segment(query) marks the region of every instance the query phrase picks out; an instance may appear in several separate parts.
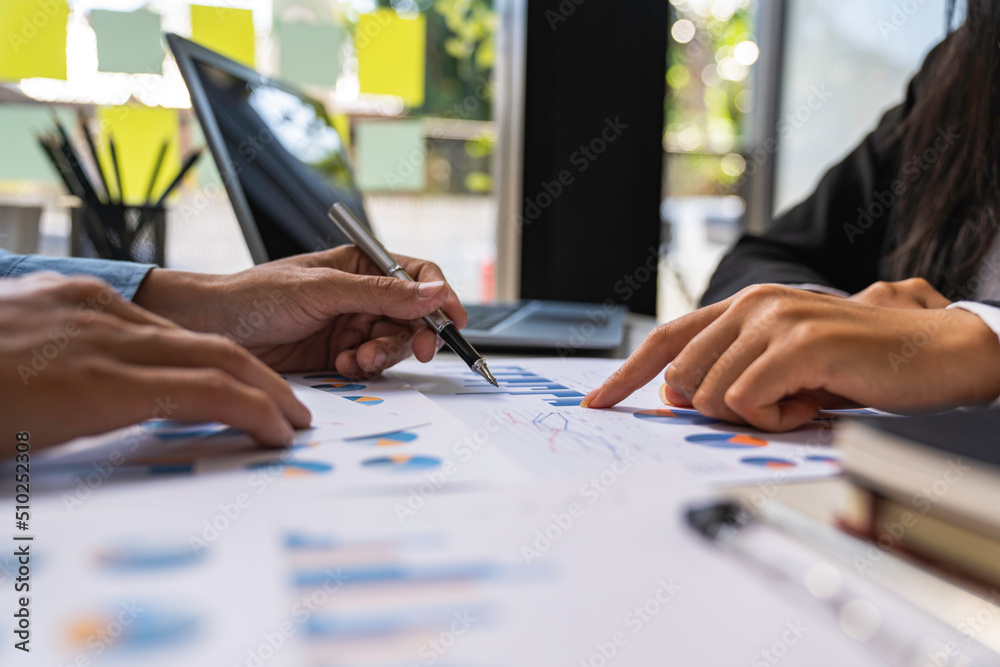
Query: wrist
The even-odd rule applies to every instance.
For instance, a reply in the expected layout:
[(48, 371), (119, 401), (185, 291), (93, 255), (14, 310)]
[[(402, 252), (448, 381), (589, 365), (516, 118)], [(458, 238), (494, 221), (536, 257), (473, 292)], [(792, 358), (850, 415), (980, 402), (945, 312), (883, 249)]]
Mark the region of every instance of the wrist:
[(222, 312), (218, 306), (219, 296), (222, 290), (223, 276), (162, 269), (152, 269), (142, 282), (133, 299), (134, 303), (189, 330), (213, 333), (219, 333), (224, 329), (218, 316)]
[(974, 393), (969, 404), (985, 404), (995, 402), (1000, 396), (1000, 339), (995, 331), (982, 319), (974, 313), (964, 310), (949, 309), (951, 315), (962, 323), (958, 348), (970, 362), (969, 367), (976, 370), (969, 375)]

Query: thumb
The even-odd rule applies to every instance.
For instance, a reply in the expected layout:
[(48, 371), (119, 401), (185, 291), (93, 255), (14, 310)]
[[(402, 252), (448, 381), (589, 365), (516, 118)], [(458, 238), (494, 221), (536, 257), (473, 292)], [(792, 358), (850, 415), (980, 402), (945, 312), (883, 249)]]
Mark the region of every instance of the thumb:
[(450, 290), (444, 281), (418, 283), (385, 276), (375, 276), (346, 274), (333, 286), (334, 296), (332, 305), (340, 313), (364, 313), (405, 320), (417, 320), (435, 311), (443, 306), (448, 297)]

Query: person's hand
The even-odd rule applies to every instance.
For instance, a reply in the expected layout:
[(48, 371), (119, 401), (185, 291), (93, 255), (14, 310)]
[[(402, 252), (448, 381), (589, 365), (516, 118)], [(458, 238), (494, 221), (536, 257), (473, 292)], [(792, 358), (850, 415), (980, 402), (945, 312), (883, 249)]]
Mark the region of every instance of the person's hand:
[(281, 378), (241, 347), (222, 337), (186, 331), (123, 299), (112, 287), (97, 279), (42, 273), (0, 281), (0, 432), (10, 442), (16, 432), (28, 431), (34, 446), (47, 446), (156, 418), (167, 418), (194, 422), (219, 421), (245, 431), (261, 443), (278, 446), (292, 441), (294, 428), (308, 427), (312, 417)]
[(440, 340), (420, 319), (441, 307), (460, 329), (467, 324), (467, 315), (436, 264), (397, 255), (396, 259), (417, 282), (386, 278), (371, 261), (352, 245), (271, 262), (231, 276), (208, 276), (153, 269), (134, 298), (137, 303), (187, 328), (224, 335), (243, 345), (277, 371), (334, 370), (352, 378), (376, 375), (413, 353), (420, 361), (429, 361), (440, 347)]
[(959, 309), (880, 307), (777, 285), (757, 285), (746, 289), (728, 299), (658, 327), (616, 373), (584, 399), (584, 406), (602, 408), (614, 405), (651, 380), (666, 364), (664, 400), (673, 404), (691, 405), (706, 415), (771, 431), (791, 430), (813, 418), (827, 399), (847, 401), (896, 412), (986, 403), (1000, 396), (1000, 340), (978, 316)]
[(914, 278), (895, 282), (886, 282), (882, 281), (874, 283), (864, 290), (849, 297), (849, 301), (875, 306), (894, 308), (938, 309), (945, 308), (952, 303), (923, 278)]

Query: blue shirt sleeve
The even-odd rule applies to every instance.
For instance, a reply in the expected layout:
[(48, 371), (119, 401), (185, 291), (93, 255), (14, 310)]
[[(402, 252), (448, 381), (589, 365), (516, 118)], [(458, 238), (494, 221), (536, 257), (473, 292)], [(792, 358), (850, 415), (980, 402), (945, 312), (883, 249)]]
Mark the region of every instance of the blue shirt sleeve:
[(66, 275), (88, 275), (104, 280), (114, 288), (125, 298), (131, 300), (149, 271), (156, 267), (152, 265), (94, 259), (45, 257), (33, 255), (16, 255), (4, 250), (0, 249), (0, 279), (17, 277), (40, 271), (50, 271)]

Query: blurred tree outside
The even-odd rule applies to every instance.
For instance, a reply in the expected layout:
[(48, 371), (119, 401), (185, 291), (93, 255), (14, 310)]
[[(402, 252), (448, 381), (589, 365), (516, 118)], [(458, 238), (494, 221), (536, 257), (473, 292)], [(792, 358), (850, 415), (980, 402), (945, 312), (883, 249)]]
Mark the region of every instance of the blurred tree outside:
[(665, 127), (663, 143), (667, 156), (667, 181), (664, 192), (672, 196), (713, 195), (734, 194), (745, 169), (745, 160), (740, 154), (746, 143), (746, 119), (752, 108), (752, 67), (758, 58), (759, 50), (754, 40), (753, 18), (756, 12), (756, 0), (671, 0), (673, 12), (667, 67), (668, 94), (665, 103)]

